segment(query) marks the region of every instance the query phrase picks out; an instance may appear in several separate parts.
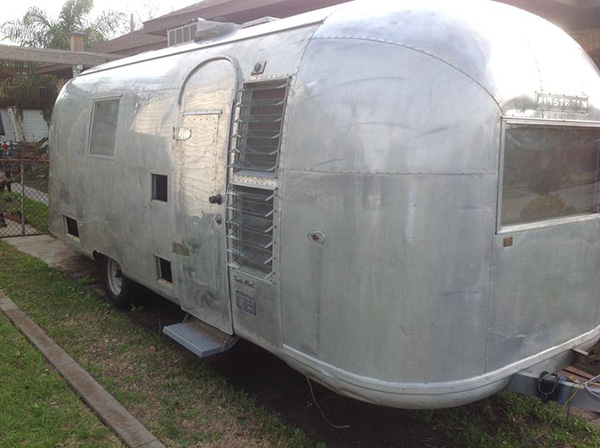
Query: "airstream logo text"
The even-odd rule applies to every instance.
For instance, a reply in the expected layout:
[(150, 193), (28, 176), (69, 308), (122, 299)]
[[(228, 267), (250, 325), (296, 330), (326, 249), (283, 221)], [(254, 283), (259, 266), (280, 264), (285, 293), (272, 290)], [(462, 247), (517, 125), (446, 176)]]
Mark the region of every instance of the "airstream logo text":
[(588, 113), (588, 107), (589, 97), (583, 97), (559, 95), (555, 95), (537, 92), (536, 109), (541, 110), (546, 110), (581, 113)]

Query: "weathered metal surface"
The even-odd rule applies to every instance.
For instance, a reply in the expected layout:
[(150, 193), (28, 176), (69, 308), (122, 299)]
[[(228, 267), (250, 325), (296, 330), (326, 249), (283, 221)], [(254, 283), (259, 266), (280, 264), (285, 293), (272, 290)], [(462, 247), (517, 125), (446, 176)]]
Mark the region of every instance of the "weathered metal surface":
[(195, 354), (202, 358), (224, 352), (232, 347), (236, 343), (237, 339), (212, 327), (198, 320), (183, 321), (184, 322), (163, 327), (163, 333), (182, 345)]
[(190, 257), (172, 257), (175, 265), (175, 289), (184, 310), (229, 334), (233, 333), (227, 276), (227, 254), (226, 227), (218, 217), (226, 215), (226, 204), (211, 202), (211, 196), (225, 195), (227, 189), (226, 178), (232, 107), (237, 87), (237, 69), (228, 59), (218, 59), (202, 65), (186, 81), (181, 99), (181, 126), (191, 130), (190, 138), (179, 142), (176, 147), (174, 188), (176, 240), (189, 249)]
[[(511, 375), (598, 339), (598, 213), (505, 229), (498, 225), (502, 127), (508, 117), (544, 120), (578, 120), (600, 127), (600, 79), (593, 63), (569, 36), (537, 17), (495, 2), (359, 1), (241, 30), (220, 40), (187, 44), (129, 58), (92, 69), (66, 85), (57, 102), (52, 127), (51, 230), (60, 238), (64, 231), (62, 214), (79, 220), (81, 252), (100, 252), (120, 262), (126, 275), (177, 302), (199, 318), (271, 350), (305, 374), (343, 394), (383, 405), (413, 408), (453, 406), (480, 399), (505, 387)], [(268, 173), (224, 167), (236, 161), (231, 141), (226, 157), (228, 122), (235, 135), (237, 108), (226, 105), (232, 99), (238, 105), (245, 82), (290, 79), (283, 118), (277, 169)], [(260, 231), (269, 234), (269, 269), (254, 276), (228, 261), (223, 232), (231, 216), (233, 184), (271, 192), (269, 219), (274, 228)], [(93, 99), (121, 95), (115, 161), (86, 157)], [(169, 175), (169, 203), (151, 201), (151, 173)], [(154, 256), (173, 261), (174, 285), (157, 282)], [(540, 107), (540, 97), (546, 106), (557, 97), (577, 102), (576, 106)], [(216, 298), (209, 307), (202, 299), (202, 291), (210, 291)], [(185, 85), (188, 78), (202, 86), (195, 95)], [(248, 194), (250, 202), (267, 194)], [(221, 204), (208, 199), (221, 193)], [(261, 245), (264, 237), (246, 238)], [(264, 72), (253, 76), (258, 62)], [(507, 24), (520, 32), (506, 33)]]

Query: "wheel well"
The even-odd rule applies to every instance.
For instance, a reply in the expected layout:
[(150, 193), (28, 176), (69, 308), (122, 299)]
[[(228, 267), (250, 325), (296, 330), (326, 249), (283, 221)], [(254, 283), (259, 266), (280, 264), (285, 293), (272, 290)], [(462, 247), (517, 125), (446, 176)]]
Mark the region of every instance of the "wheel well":
[(92, 256), (93, 254), (93, 258), (96, 262), (100, 262), (107, 257), (103, 254), (99, 252), (95, 251), (93, 251)]

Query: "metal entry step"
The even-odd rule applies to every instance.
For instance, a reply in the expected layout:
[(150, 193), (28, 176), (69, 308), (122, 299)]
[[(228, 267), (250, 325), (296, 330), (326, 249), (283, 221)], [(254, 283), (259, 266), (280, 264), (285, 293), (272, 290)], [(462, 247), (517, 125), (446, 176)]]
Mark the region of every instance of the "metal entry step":
[(201, 358), (224, 352), (229, 349), (234, 345), (238, 338), (227, 334), (214, 327), (195, 319), (189, 320), (187, 318), (181, 323), (163, 327), (163, 333), (171, 338)]

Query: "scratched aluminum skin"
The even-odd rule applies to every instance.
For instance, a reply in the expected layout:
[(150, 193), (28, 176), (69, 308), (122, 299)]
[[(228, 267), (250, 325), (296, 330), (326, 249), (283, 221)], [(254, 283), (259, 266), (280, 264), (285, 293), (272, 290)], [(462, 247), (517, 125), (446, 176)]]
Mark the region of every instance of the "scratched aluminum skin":
[[(51, 231), (86, 254), (101, 253), (119, 261), (127, 275), (181, 305), (192, 314), (229, 333), (236, 334), (272, 351), (298, 370), (338, 392), (362, 400), (393, 407), (434, 408), (455, 406), (480, 399), (504, 388), (514, 373), (542, 362), (552, 362), (573, 347), (587, 347), (598, 338), (600, 257), (598, 214), (537, 226), (501, 227), (498, 223), (502, 130), (506, 120), (599, 122), (599, 72), (584, 51), (565, 32), (530, 14), (492, 1), (358, 1), (247, 29), (213, 42), (191, 43), (98, 66), (66, 85), (57, 101), (51, 129)], [(273, 277), (266, 282), (227, 267), (225, 226), (214, 221), (218, 214), (227, 219), (226, 205), (208, 205), (207, 194), (225, 194), (233, 176), (224, 168), (230, 136), (224, 137), (241, 82), (260, 79), (287, 79), (291, 77), (276, 183)], [(122, 95), (114, 161), (87, 157), (92, 99)], [(588, 99), (587, 113), (536, 109), (539, 93)], [(169, 204), (151, 201), (150, 173), (169, 174)], [(156, 282), (155, 255), (173, 261), (174, 285)], [(236, 307), (236, 290), (256, 298), (256, 316)], [(182, 126), (206, 138), (196, 146), (172, 136)], [(78, 219), (80, 241), (65, 236), (64, 215)], [(267, 61), (264, 74), (251, 76), (255, 63)], [(182, 115), (192, 110), (220, 114)], [(513, 237), (513, 246), (503, 247), (505, 237)]]

